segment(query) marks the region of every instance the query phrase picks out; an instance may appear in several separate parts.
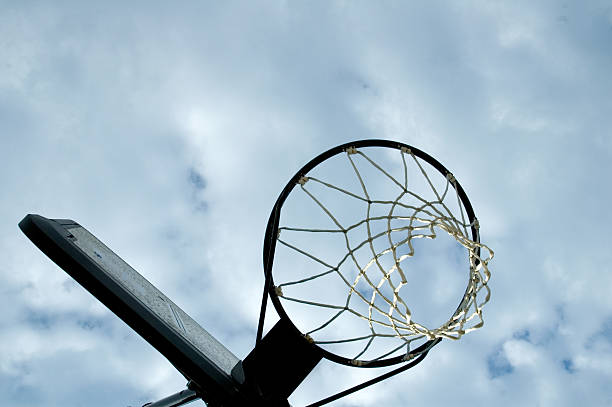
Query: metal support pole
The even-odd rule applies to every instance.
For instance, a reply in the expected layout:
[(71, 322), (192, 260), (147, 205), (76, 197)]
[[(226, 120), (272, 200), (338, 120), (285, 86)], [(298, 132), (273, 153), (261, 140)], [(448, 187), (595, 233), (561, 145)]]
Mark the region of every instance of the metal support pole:
[(143, 405), (143, 407), (177, 407), (195, 400), (200, 398), (194, 390), (186, 389), (177, 393), (155, 402)]

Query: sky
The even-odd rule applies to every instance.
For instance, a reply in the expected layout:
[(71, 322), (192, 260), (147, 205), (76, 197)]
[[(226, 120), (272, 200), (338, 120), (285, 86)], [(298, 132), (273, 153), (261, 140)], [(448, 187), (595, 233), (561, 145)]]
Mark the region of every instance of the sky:
[[(442, 341), (419, 367), (332, 404), (336, 406), (477, 404), (553, 406), (612, 405), (612, 256), (609, 249), (612, 155), (612, 5), (609, 1), (322, 2), (261, 1), (257, 2), (45, 2), (0, 0), (0, 309), (0, 404), (4, 406), (138, 406), (184, 389), (185, 379), (156, 351), (41, 253), (16, 226), (27, 213), (73, 219), (90, 230), (242, 359), (254, 346), (263, 279), (261, 253), (267, 219), (278, 194), (295, 171), (320, 152), (351, 140), (378, 138), (397, 140), (422, 149), (451, 169), (469, 196), (480, 222), (482, 240), (496, 252), (490, 265), (492, 298), (484, 310), (484, 327), (456, 341)], [(326, 362), (319, 365), (289, 400), (295, 407), (309, 404), (377, 373)]]

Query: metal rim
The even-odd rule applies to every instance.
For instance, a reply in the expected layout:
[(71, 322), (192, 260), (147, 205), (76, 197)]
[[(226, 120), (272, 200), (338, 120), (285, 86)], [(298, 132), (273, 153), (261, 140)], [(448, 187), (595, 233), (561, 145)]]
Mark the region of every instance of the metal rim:
[[(302, 332), (296, 327), (282, 305), (279, 298), (274, 289), (272, 270), (277, 239), (281, 208), (289, 195), (296, 186), (301, 177), (305, 176), (318, 165), (330, 158), (342, 153), (348, 148), (373, 147), (382, 147), (398, 149), (407, 148), (416, 156), (429, 164), (441, 173), (445, 178), (450, 172), (443, 165), (424, 151), (406, 144), (394, 141), (381, 139), (367, 139), (342, 144), (328, 150), (314, 158), (295, 173), (286, 185), (279, 196), (271, 212), (265, 233), (263, 254), (264, 272), (268, 285), (266, 289), (277, 312), (281, 319), (285, 319), (299, 336), (303, 336)], [(345, 365), (367, 367), (380, 367), (392, 365), (406, 361), (406, 355), (397, 356), (373, 361), (364, 361), (360, 360), (356, 364), (354, 359), (350, 359), (333, 353), (315, 344), (311, 344), (318, 348), (326, 359)], [(471, 204), (460, 183), (456, 179), (454, 186), (467, 214), (471, 227), (473, 241), (479, 242), (479, 233), (474, 225), (475, 215)], [(438, 343), (440, 339), (431, 339), (409, 353), (412, 354), (418, 353)], [(477, 249), (478, 254), (481, 249)]]

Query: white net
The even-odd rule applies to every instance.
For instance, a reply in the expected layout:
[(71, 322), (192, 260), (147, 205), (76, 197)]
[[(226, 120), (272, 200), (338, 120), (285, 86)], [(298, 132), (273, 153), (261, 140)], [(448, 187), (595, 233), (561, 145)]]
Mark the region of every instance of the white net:
[[(274, 267), (275, 291), (291, 319), (312, 341), (334, 353), (340, 353), (359, 364), (358, 360), (375, 360), (407, 353), (416, 343), (436, 338), (459, 339), (462, 335), (483, 325), (482, 308), (490, 299), (488, 262), (494, 257), (491, 249), (470, 237), (471, 228), (479, 229), (478, 220), (469, 221), (452, 173), (443, 174), (407, 149), (372, 148), (352, 148), (320, 165), (301, 179), (283, 206)], [(455, 305), (460, 298), (460, 306), (454, 311), (446, 311), (445, 321), (436, 327), (427, 326), (411, 312), (410, 300), (431, 299), (420, 278), (434, 275), (419, 268), (419, 263), (414, 261), (424, 251), (418, 241), (422, 239), (433, 239), (450, 235), (453, 247), (445, 247), (446, 254), (434, 254), (434, 257), (452, 257), (451, 268), (469, 269), (466, 289), (463, 282), (462, 293), (452, 299)], [(432, 285), (434, 292), (443, 296), (455, 270), (442, 270), (442, 279)]]

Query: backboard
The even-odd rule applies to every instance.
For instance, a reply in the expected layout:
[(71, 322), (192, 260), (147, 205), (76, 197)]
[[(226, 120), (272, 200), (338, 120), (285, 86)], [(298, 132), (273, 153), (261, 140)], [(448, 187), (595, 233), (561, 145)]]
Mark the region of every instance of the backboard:
[(34, 244), (65, 271), (125, 322), (171, 362), (185, 377), (195, 383), (201, 391), (204, 400), (212, 404), (240, 405), (240, 388), (244, 381), (241, 361), (173, 302), (92, 234), (73, 220), (52, 219), (30, 214), (19, 223), (19, 227)]

